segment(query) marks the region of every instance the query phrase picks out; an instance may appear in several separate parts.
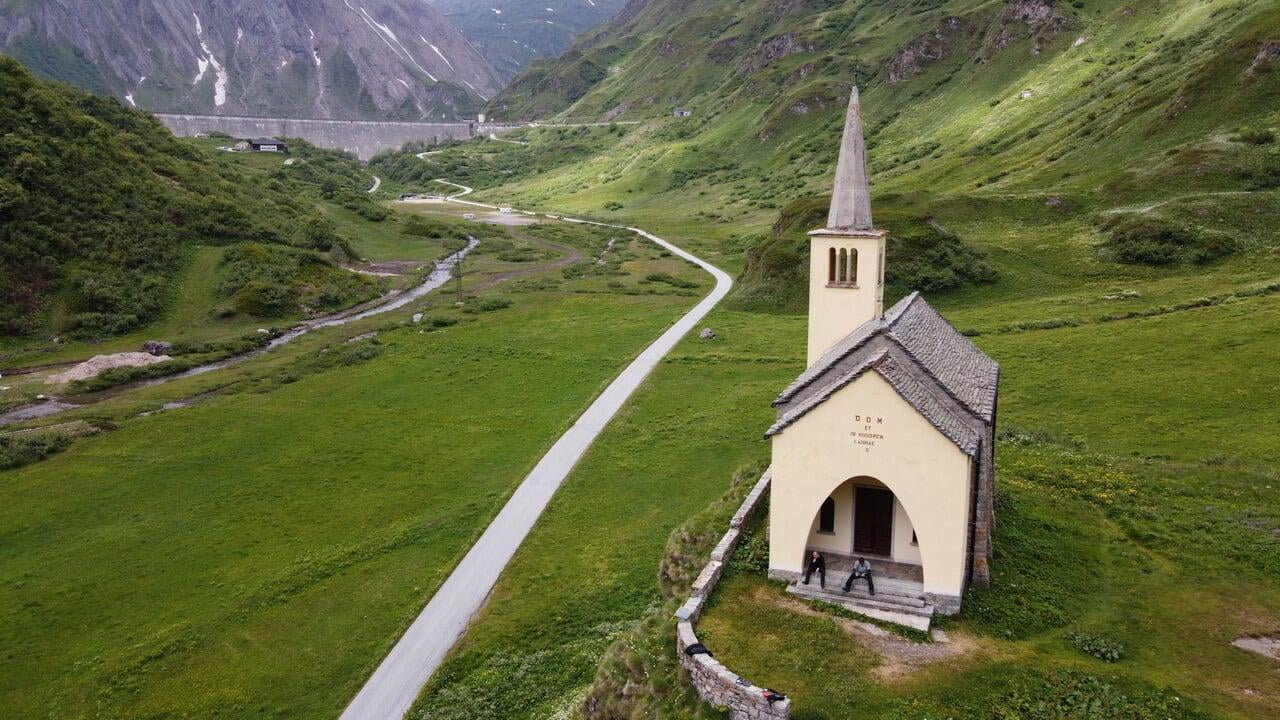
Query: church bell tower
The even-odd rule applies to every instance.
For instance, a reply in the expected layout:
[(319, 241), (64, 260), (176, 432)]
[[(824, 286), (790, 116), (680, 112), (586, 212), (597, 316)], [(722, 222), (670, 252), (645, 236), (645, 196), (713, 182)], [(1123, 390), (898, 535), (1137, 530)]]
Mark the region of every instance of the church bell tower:
[(840, 149), (833, 194), (826, 227), (810, 232), (809, 322), (807, 364), (811, 366), (829, 349), (864, 323), (882, 317), (887, 231), (873, 228), (859, 92), (856, 86), (852, 90)]

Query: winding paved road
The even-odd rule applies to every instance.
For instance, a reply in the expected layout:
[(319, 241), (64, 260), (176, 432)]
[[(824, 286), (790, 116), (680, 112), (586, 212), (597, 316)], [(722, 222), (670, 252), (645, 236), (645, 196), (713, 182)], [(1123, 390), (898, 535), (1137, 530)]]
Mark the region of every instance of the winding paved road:
[[(727, 273), (661, 238), (640, 229), (557, 216), (547, 216), (566, 221), (629, 230), (702, 267), (716, 279), (716, 288), (632, 361), (539, 461), (474, 545), (341, 715), (341, 720), (401, 720), (436, 669), (464, 633), (472, 617), (479, 611), (504, 569), (562, 482), (601, 432), (663, 357), (721, 301), (733, 286)], [(441, 180), (437, 181), (461, 189), (448, 200), (487, 209), (495, 206), (457, 199), (472, 192), (471, 188)]]
[(381, 179), (377, 176), (373, 176), (374, 184), (367, 192), (371, 194), (377, 191), (382, 183)]

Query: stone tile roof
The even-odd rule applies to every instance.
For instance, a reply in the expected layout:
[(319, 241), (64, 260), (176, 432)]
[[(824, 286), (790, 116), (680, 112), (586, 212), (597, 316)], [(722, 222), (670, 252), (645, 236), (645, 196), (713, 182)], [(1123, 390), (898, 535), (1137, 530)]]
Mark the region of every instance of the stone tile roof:
[(792, 407), (782, 412), (777, 421), (766, 433), (766, 438), (777, 434), (814, 408), (826, 401), (833, 394), (882, 361), (887, 355), (888, 351), (883, 349), (869, 354), (846, 372), (826, 383), (811, 395)]
[(900, 312), (891, 320), (886, 318), (890, 334), (935, 378), (957, 399), (976, 415), (988, 421), (993, 419), (999, 379), (999, 365), (949, 323), (916, 292), (907, 298)]
[(980, 449), (981, 436), (971, 424), (944, 405), (927, 385), (914, 377), (901, 363), (890, 357), (876, 367), (877, 372), (895, 387), (901, 395), (941, 432), (955, 443), (962, 451), (971, 456), (975, 456)]
[(891, 307), (882, 317), (866, 322), (840, 341), (785, 389), (773, 404), (780, 407), (780, 416), (765, 436), (776, 435), (864, 373), (872, 370), (883, 377), (927, 420), (966, 453), (974, 456), (980, 448), (982, 426), (993, 423), (1000, 367), (945, 320), (915, 292)]
[(983, 420), (992, 421), (998, 389), (999, 365), (952, 326), (917, 293), (912, 293), (895, 304), (883, 316), (864, 323), (830, 349), (781, 393), (774, 404), (781, 405), (789, 402), (812, 385), (834, 366), (852, 355), (875, 337), (886, 337), (907, 352), (925, 372), (936, 380), (954, 399)]

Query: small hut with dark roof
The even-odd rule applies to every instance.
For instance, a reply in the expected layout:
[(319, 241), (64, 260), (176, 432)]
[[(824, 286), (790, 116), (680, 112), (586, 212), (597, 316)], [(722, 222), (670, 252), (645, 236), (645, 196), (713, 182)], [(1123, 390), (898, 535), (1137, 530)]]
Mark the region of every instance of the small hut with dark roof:
[(271, 152), (288, 153), (288, 147), (286, 143), (276, 138), (252, 138), (247, 141), (252, 151), (257, 152)]
[[(873, 227), (859, 94), (855, 86), (849, 104), (827, 227), (811, 232), (808, 368), (777, 397), (778, 421), (767, 431), (773, 450), (770, 516), (770, 576), (800, 581), (814, 550), (823, 555), (830, 582), (825, 589), (798, 581), (788, 591), (846, 605), (864, 614), (923, 628), (934, 614), (957, 613), (966, 586), (989, 583), (994, 487), (994, 443), (1000, 368), (915, 292), (883, 310), (886, 232)], [(859, 578), (855, 586), (844, 583), (857, 557), (870, 561), (877, 592)]]

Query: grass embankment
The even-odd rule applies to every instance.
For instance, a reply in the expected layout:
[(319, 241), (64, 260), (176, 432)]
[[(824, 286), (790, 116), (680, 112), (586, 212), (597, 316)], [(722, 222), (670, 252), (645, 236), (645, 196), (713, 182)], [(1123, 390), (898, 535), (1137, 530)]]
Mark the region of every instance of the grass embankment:
[[(451, 294), (347, 326), (315, 332), (245, 365), (123, 395), (63, 417), (114, 421), (118, 430), (79, 440), (53, 457), (4, 475), (0, 514), (6, 549), (0, 560), (0, 634), (7, 653), (0, 696), (16, 715), (247, 717), (335, 717), (529, 468), (617, 371), (693, 302), (671, 289), (631, 293), (588, 288), (609, 267), (593, 265), (586, 274), (543, 271), (455, 309)], [(590, 257), (607, 246), (608, 236), (588, 228), (526, 228)], [(531, 265), (480, 254), (470, 265), (463, 291), (488, 285), (500, 274)], [(136, 419), (137, 412), (208, 390), (220, 393), (189, 408)], [(637, 261), (661, 262), (658, 248), (630, 248)], [(408, 324), (406, 316), (423, 308), (428, 316), (421, 325)], [(697, 277), (688, 267), (672, 268), (682, 278)], [(373, 340), (345, 341), (378, 330)]]
[[(1085, 712), (1072, 697), (1101, 703), (1102, 712), (1124, 717), (1125, 703), (1162, 717), (1188, 717), (1202, 709), (1226, 717), (1261, 718), (1273, 712), (1280, 687), (1270, 662), (1229, 646), (1236, 635), (1273, 629), (1280, 620), (1277, 585), (1280, 483), (1267, 463), (1274, 446), (1273, 421), (1237, 422), (1220, 434), (1196, 421), (1260, 411), (1275, 404), (1274, 382), (1216, 360), (1213, 344), (1172, 343), (1183, 357), (1112, 372), (1130, 348), (1161, 348), (1151, 336), (1214, 326), (1218, 335), (1245, 334), (1239, 367), (1252, 366), (1248, 353), (1275, 344), (1270, 334), (1248, 332), (1280, 318), (1280, 301), (1268, 299), (1249, 309), (1222, 307), (1098, 328), (1035, 331), (991, 340), (988, 349), (1005, 362), (1003, 422), (1044, 424), (1077, 438), (1095, 452), (1038, 440), (1024, 432), (1006, 436), (1002, 447), (995, 589), (967, 600), (966, 616), (949, 628), (972, 652), (886, 680), (875, 673), (883, 662), (840, 629), (838, 617), (796, 612), (779, 587), (749, 574), (729, 577), (703, 623), (703, 636), (718, 656), (756, 682), (783, 689), (795, 697), (797, 716), (818, 718), (976, 716), (996, 707), (1011, 717), (1037, 717), (1032, 698), (1056, 698), (1058, 710)], [(415, 718), (539, 718), (580, 704), (600, 649), (662, 603), (657, 570), (667, 531), (721, 492), (734, 468), (768, 455), (757, 434), (769, 421), (768, 401), (801, 361), (797, 356), (769, 362), (779, 348), (798, 347), (802, 325), (796, 318), (720, 312), (709, 323), (726, 337), (722, 344), (687, 340), (583, 460), (500, 582), (489, 607), (415, 709)], [(1082, 630), (1123, 644), (1125, 657), (1113, 664), (1089, 658), (1064, 639), (1069, 630)], [(635, 676), (649, 679), (640, 640), (628, 642)], [(660, 692), (679, 696), (676, 676), (651, 679)], [(1237, 393), (1185, 392), (1227, 385)], [(659, 638), (670, 634), (668, 622), (656, 624)], [(1146, 423), (1132, 417), (1145, 407)]]

